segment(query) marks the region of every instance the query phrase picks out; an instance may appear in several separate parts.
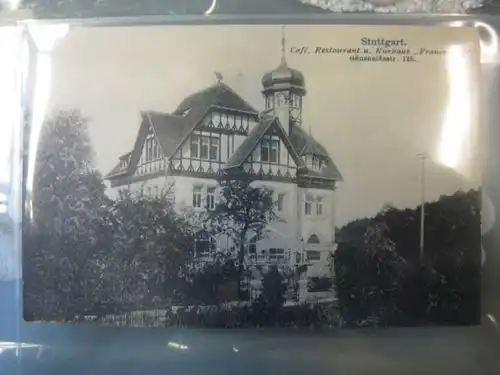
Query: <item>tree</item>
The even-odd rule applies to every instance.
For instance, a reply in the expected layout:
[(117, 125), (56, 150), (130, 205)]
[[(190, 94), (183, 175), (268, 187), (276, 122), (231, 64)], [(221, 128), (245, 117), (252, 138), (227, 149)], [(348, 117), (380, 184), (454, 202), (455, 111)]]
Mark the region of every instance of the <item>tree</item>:
[(190, 276), (189, 287), (187, 295), (188, 302), (196, 304), (217, 305), (224, 302), (234, 301), (238, 296), (238, 271), (234, 264), (233, 260), (221, 255), (213, 261), (205, 264), (201, 269), (195, 269)]
[[(414, 209), (404, 209), (388, 208), (375, 217), (356, 220), (343, 227), (339, 236), (340, 242), (335, 257), (335, 282), (340, 305), (345, 319), (353, 321), (378, 310), (376, 302), (368, 297), (369, 292), (374, 298), (383, 289), (380, 285), (390, 285), (390, 278), (384, 281), (379, 275), (395, 277), (398, 281), (397, 293), (390, 293), (386, 304), (378, 304), (388, 311), (394, 311), (390, 322), (396, 324), (470, 324), (479, 321), (480, 289), (481, 240), (480, 225), (480, 193), (476, 189), (468, 192), (459, 191), (452, 195), (440, 197), (436, 202), (425, 203), (424, 265), (421, 264), (419, 243), (420, 227), (420, 206)], [(382, 222), (384, 230), (374, 237), (377, 232), (372, 227)], [(370, 230), (372, 234), (368, 243), (366, 235)], [(392, 250), (380, 252), (380, 247)], [(375, 258), (369, 254), (378, 254)], [(387, 258), (380, 257), (385, 253)]]
[(272, 266), (263, 274), (262, 282), (261, 293), (258, 299), (252, 305), (257, 326), (275, 325), (282, 321), (284, 317), (282, 307), (285, 301), (285, 294), (288, 288), (286, 277), (276, 266)]
[(108, 201), (104, 193), (105, 188), (101, 175), (92, 166), (93, 152), (87, 130), (87, 121), (78, 111), (59, 111), (46, 121), (40, 134), (32, 194), (32, 211), (27, 212), (27, 216), (24, 221), (24, 278), (26, 295), (25, 304), (26, 309), (31, 311), (31, 315), (44, 317), (57, 316), (70, 320), (81, 314), (87, 313), (93, 304), (93, 289), (100, 281), (100, 275), (96, 270), (100, 249), (96, 232), (101, 222), (101, 216)]
[(125, 310), (144, 309), (159, 303), (164, 306), (183, 301), (186, 285), (186, 267), (192, 259), (193, 239), (191, 230), (182, 217), (175, 213), (172, 201), (168, 195), (149, 197), (140, 191), (136, 192), (124, 191), (114, 203), (111, 209), (110, 225), (113, 231), (113, 242), (112, 247), (109, 251), (105, 271), (110, 280), (109, 284), (118, 300), (118, 304)]
[(273, 192), (265, 187), (254, 187), (251, 180), (241, 175), (229, 175), (219, 181), (220, 191), (220, 199), (214, 210), (209, 213), (208, 222), (211, 230), (218, 234), (222, 234), (229, 237), (233, 242), (238, 251), (237, 256), (240, 279), (240, 284), (242, 282), (246, 243), (250, 233), (257, 238), (262, 238), (265, 234), (265, 229), (270, 222), (277, 219), (275, 208), (272, 198)]
[(259, 298), (259, 302), (263, 305), (270, 309), (276, 310), (280, 309), (283, 305), (285, 301), (285, 295), (287, 288), (286, 282), (284, 277), (276, 266), (271, 266), (268, 271), (264, 275), (262, 282), (262, 292)]
[(395, 209), (396, 208), (394, 204), (390, 202), (387, 202), (383, 204), (380, 210), (380, 213), (384, 213)]
[(332, 286), (333, 281), (331, 277), (323, 276), (314, 276), (316, 277), (311, 277), (308, 279), (307, 286), (307, 290), (310, 292), (321, 292), (330, 290)]
[(374, 220), (366, 229), (362, 239), (362, 243), (341, 243), (335, 254), (335, 285), (341, 313), (347, 323), (358, 325), (369, 322), (383, 325), (391, 323), (397, 311), (397, 298), (402, 280), (405, 261), (395, 252), (395, 244), (387, 236), (388, 228), (384, 222)]

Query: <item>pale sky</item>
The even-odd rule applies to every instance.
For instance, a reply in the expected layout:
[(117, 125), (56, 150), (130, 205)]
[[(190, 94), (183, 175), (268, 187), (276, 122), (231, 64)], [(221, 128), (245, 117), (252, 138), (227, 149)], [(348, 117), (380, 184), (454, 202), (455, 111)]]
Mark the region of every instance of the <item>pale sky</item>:
[[(376, 214), (383, 204), (389, 202), (400, 208), (417, 206), (420, 198), (420, 165), (415, 154), (427, 151), (430, 155), (426, 170), (426, 195), (429, 199), (480, 185), (476, 143), (477, 119), (465, 122), (465, 135), (460, 157), (462, 175), (449, 168), (438, 165), (439, 149), (445, 124), (448, 128), (447, 136), (463, 131), (463, 117), (458, 112), (476, 98), (462, 97), (450, 114), (447, 108), (452, 108), (450, 87), (462, 87), (449, 82), (450, 59), (445, 56), (418, 56), (416, 63), (353, 63), (344, 55), (300, 55), (287, 52), (288, 65), (301, 71), (305, 75), (307, 93), (303, 108), (303, 126), (326, 147), (344, 178), (337, 191), (337, 221), (339, 226), (353, 219)], [(281, 53), (281, 26), (164, 26), (133, 28), (84, 28), (72, 30), (53, 52), (53, 81), (49, 108), (80, 109), (90, 120), (90, 131), (96, 154), (96, 166), (105, 174), (116, 164), (119, 156), (131, 150), (139, 127), (141, 110), (172, 111), (185, 96), (215, 83), (214, 72), (222, 72), (225, 82), (258, 110), (263, 110), (264, 101), (260, 93), (262, 75), (279, 64)], [(343, 48), (358, 48), (361, 37), (403, 39), (416, 52), (422, 47), (446, 49), (453, 45), (463, 46), (467, 51), (476, 49), (472, 31), (455, 28), (446, 30), (402, 28), (350, 28), (319, 26), (287, 26), (287, 48), (306, 46), (312, 51), (317, 46)], [(466, 80), (465, 85), (474, 85), (469, 92), (476, 93), (475, 80)], [(473, 68), (476, 58), (464, 61)]]

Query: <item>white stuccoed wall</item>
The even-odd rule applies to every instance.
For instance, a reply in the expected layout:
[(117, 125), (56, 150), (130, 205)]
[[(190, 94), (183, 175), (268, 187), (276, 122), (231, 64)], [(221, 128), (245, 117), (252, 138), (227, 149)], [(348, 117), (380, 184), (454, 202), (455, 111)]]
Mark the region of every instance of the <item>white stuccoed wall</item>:
[[(319, 238), (321, 243), (316, 245), (305, 245), (310, 250), (316, 250), (322, 252), (320, 261), (313, 262), (308, 269), (308, 276), (324, 276), (329, 274), (328, 259), (329, 254), (335, 250), (334, 240), (335, 216), (334, 191), (315, 189), (300, 189), (296, 184), (272, 181), (255, 181), (252, 186), (259, 187), (266, 187), (272, 189), (275, 201), (280, 193), (285, 193), (283, 210), (277, 213), (280, 219), (271, 223), (268, 227), (264, 238), (257, 242), (257, 254), (270, 248), (281, 248), (292, 255), (289, 265), (293, 266), (296, 260), (295, 256), (296, 252), (304, 254), (304, 245), (311, 234), (316, 234)], [(205, 199), (207, 186), (217, 187), (217, 181), (213, 179), (179, 176), (162, 176), (145, 181), (132, 183), (129, 187), (135, 191), (142, 189), (146, 194), (150, 191), (154, 193), (170, 187), (171, 191), (175, 200), (175, 208), (178, 213), (202, 212), (202, 210), (192, 208), (193, 190), (195, 186), (202, 186), (203, 201)], [(317, 206), (313, 205), (313, 215), (307, 217), (304, 213), (304, 202), (306, 193), (323, 197), (323, 215), (319, 217), (314, 215)], [(223, 249), (231, 247), (232, 242), (221, 236), (217, 241), (217, 247)], [(110, 188), (110, 197), (116, 197), (119, 188)]]

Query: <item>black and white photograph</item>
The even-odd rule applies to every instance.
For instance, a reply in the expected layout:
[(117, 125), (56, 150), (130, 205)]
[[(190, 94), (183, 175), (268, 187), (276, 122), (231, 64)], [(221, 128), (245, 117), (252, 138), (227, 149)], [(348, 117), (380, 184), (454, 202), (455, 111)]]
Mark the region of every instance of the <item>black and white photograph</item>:
[(481, 217), (481, 175), (478, 109), (479, 46), (475, 31), (465, 28), (371, 27), (292, 25), (188, 25), (182, 26), (100, 27), (72, 28), (44, 58), (51, 70), (46, 109), (38, 132), (31, 124), (36, 116), (29, 105), (26, 109), (26, 139), (32, 139), (26, 164), (23, 227), (23, 316), (28, 322), (79, 323), (112, 326), (224, 328), (327, 328), (454, 325), (472, 325), (480, 322)]

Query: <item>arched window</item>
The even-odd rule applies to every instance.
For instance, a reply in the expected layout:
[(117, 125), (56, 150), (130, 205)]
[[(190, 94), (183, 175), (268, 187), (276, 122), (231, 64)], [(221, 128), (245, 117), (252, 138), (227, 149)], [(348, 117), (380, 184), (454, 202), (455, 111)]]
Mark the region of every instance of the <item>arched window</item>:
[(320, 244), (320, 241), (317, 235), (313, 234), (309, 237), (309, 238), (307, 242), (309, 244)]
[(205, 255), (206, 255), (215, 251), (215, 242), (208, 232), (207, 232), (203, 230), (199, 232), (198, 232), (195, 239), (195, 252), (196, 256)]

